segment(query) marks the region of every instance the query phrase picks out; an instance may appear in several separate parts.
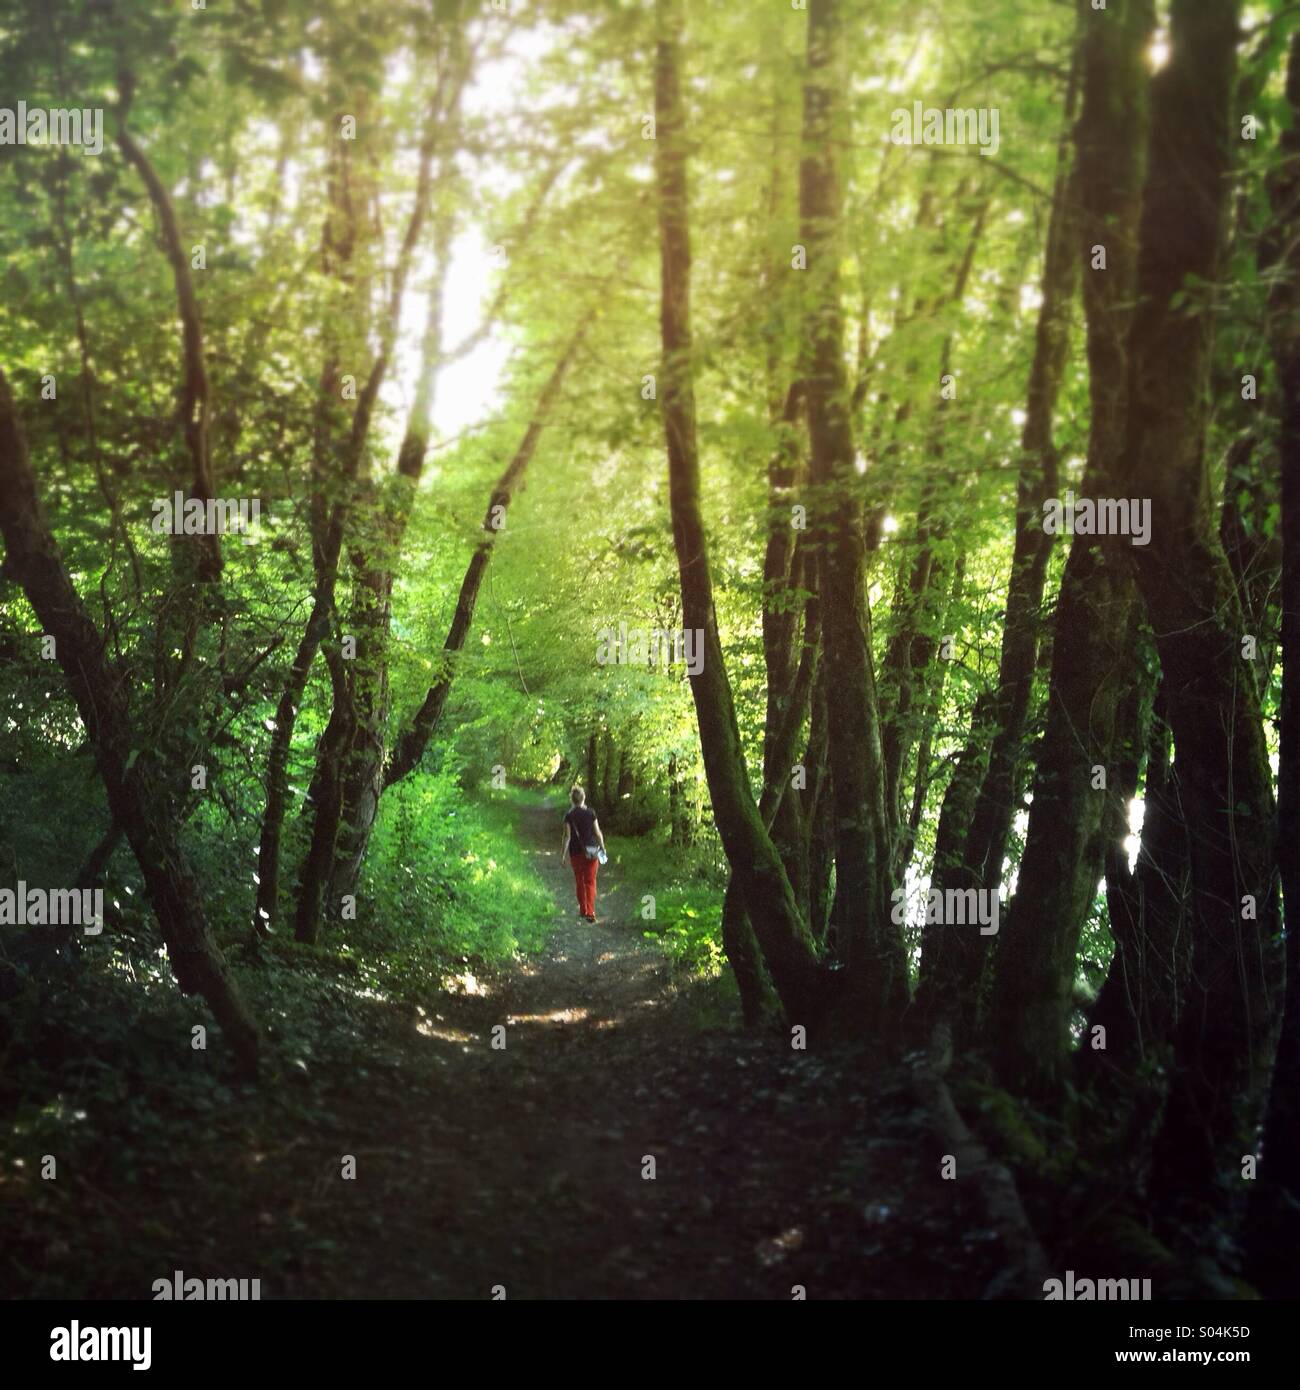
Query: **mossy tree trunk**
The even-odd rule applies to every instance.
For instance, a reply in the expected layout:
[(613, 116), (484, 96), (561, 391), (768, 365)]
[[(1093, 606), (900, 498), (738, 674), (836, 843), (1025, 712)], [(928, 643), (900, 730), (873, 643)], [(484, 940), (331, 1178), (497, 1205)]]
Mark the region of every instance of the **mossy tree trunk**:
[(821, 1010), (823, 990), (815, 949), (776, 848), (765, 829), (750, 789), (714, 608), (708, 547), (700, 501), (699, 462), (696, 439), (690, 299), (691, 265), (683, 103), (680, 78), (681, 0), (656, 0), (655, 163), (660, 235), (662, 359), (659, 396), (669, 465), (670, 505), (682, 596), (684, 625), (703, 634), (703, 662), (690, 678), (705, 769), (715, 821), (732, 870), (739, 875), (745, 909), (785, 1012), (793, 1022), (812, 1023)]
[[(1038, 754), (1026, 841), (1014, 900), (999, 939), (991, 1018), (998, 1072), (1010, 1089), (1036, 1095), (1055, 1094), (1067, 1067), (1077, 941), (1102, 876), (1105, 793), (1100, 777), (1111, 778), (1115, 717), (1127, 672), (1123, 666), (1133, 590), (1119, 536), (1075, 535), (1072, 541), (1057, 604), (1046, 727)], [(1081, 492), (1085, 497), (1128, 496), (1122, 474), (1128, 399), (1127, 341), (1137, 269), (1137, 240), (1144, 160), (1148, 80), (1145, 54), (1154, 19), (1151, 0), (1117, 0), (1104, 12), (1082, 2), (1083, 104), (1077, 135), (1091, 413), (1087, 458)], [(991, 838), (971, 850), (985, 854), (984, 870), (1001, 877)], [(1093, 247), (1105, 248), (1105, 269)]]

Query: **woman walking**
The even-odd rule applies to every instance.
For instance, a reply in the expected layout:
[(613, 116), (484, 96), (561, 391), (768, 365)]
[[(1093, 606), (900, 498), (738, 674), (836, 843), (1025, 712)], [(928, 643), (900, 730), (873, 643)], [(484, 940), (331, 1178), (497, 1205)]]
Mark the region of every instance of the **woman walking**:
[(605, 856), (605, 843), (595, 812), (585, 805), (585, 793), (583, 787), (575, 786), (571, 792), (571, 806), (564, 816), (564, 832), (562, 852), (569, 855), (574, 874), (580, 915), (589, 922), (595, 922), (596, 877), (599, 863)]

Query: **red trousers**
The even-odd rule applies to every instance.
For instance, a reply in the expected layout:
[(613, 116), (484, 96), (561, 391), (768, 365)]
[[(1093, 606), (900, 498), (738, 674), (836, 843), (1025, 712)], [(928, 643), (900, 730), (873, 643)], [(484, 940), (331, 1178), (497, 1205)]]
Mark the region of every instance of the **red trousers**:
[(597, 859), (588, 859), (584, 853), (570, 856), (575, 879), (577, 898), (581, 914), (594, 917), (596, 896), (596, 881), (599, 864)]

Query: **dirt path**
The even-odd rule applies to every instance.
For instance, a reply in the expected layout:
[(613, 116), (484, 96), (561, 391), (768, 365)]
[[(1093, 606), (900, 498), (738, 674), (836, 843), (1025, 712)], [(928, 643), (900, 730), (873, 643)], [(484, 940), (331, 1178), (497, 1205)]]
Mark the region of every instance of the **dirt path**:
[[(348, 1030), (351, 1064), (323, 1056), (236, 1102), (220, 1101), (192, 1126), (164, 1093), (141, 1125), (113, 1136), (102, 1116), (90, 1145), (67, 1154), (58, 1184), (21, 1177), (25, 1226), (13, 1244), (24, 1293), (149, 1298), (153, 1280), (179, 1270), (202, 1277), (260, 1277), (263, 1298), (490, 1298), (498, 1286), (511, 1298), (790, 1298), (796, 1285), (815, 1298), (977, 1297), (997, 1273), (999, 1252), (955, 1183), (940, 1181), (941, 1145), (922, 1128), (907, 1089), (869, 1055), (797, 1053), (780, 1033), (757, 1037), (703, 1021), (719, 1017), (717, 986), (674, 981), (667, 960), (643, 935), (634, 845), (601, 871), (597, 926), (578, 919), (570, 869), (559, 853), (559, 811), (521, 804), (516, 830), (555, 895), (558, 923), (543, 952), (410, 1007), (352, 993), (346, 1010), (320, 994), (328, 1035)], [(342, 1176), (345, 1155), (355, 1159), (355, 1178)]]
[(597, 924), (579, 919), (571, 867), (559, 849), (558, 815), (547, 808), (527, 807), (520, 812), (519, 836), (531, 847), (538, 872), (553, 892), (559, 924), (540, 953), (496, 978), (484, 996), (485, 1009), (477, 1011), (480, 1023), (489, 1016), (508, 1025), (507, 1051), (517, 1040), (538, 1065), (562, 1064), (571, 1047), (617, 1048), (648, 1025), (655, 1027), (672, 993), (667, 960), (642, 936), (638, 900), (613, 863), (598, 870)]
[[(405, 1281), (382, 1291), (485, 1298), (494, 1284), (515, 1297), (782, 1298), (802, 1283), (813, 1297), (973, 1296), (981, 1286), (963, 1285), (951, 1229), (965, 1219), (956, 1185), (938, 1181), (939, 1155), (919, 1154), (909, 1098), (873, 1081), (869, 1058), (837, 1058), (834, 1065), (791, 1050), (781, 1037), (750, 1038), (731, 1028), (701, 1032), (688, 989), (674, 989), (664, 957), (642, 938), (638, 893), (608, 865), (593, 927), (577, 918), (571, 871), (558, 852), (558, 814), (528, 807), (518, 825), (556, 897), (561, 923), (541, 954), (460, 995), (444, 996), (421, 1029), (458, 1049), (459, 1057), (440, 1055), (423, 1097), (405, 1110), (406, 1143), (426, 1154), (411, 1170), (412, 1243), (399, 1267), (419, 1270), (417, 1288)], [(491, 1050), (491, 1029), (504, 1022), (506, 1048)], [(936, 1222), (945, 1238), (932, 1250)]]
[(595, 926), (578, 917), (571, 868), (559, 851), (559, 815), (549, 809), (524, 807), (517, 825), (556, 901), (557, 925), (541, 952), (487, 979), (466, 978), (464, 992), (442, 995), (417, 1026), (423, 1035), (457, 1048), (458, 1057), (440, 1056), (430, 1086), (429, 1135), (434, 1165), (450, 1170), (429, 1196), (441, 1232), (439, 1244), (461, 1257), (426, 1264), (430, 1292), (485, 1298), (491, 1285), (504, 1284), (508, 1297), (631, 1296), (651, 1290), (672, 1297), (658, 1282), (657, 1258), (647, 1258), (645, 1227), (658, 1227), (654, 1240), (709, 1207), (705, 1193), (693, 1194), (683, 1210), (680, 1185), (646, 1177), (648, 1156), (661, 1163), (673, 1145), (674, 1129), (657, 1116), (663, 1097), (653, 1095), (652, 1053), (662, 1061), (688, 1046), (696, 1029), (689, 1003), (673, 985), (668, 960), (641, 935), (640, 899), (613, 863), (601, 869)]

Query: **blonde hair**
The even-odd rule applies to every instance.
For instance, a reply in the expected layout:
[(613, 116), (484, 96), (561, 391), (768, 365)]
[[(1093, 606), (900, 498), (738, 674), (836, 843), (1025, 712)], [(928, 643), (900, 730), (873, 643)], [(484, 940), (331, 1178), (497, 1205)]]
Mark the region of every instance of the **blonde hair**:
[(580, 786), (574, 786), (570, 792), (571, 801), (574, 806), (579, 806), (585, 803), (585, 790)]

